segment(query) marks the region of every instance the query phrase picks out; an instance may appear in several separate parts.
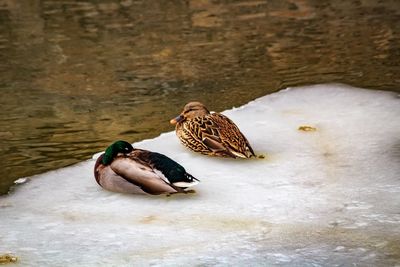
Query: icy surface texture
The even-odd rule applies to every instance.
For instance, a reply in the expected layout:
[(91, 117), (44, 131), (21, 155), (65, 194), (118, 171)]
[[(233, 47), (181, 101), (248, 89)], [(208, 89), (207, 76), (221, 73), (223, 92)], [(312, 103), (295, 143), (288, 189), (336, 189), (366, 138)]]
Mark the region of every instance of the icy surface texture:
[[(17, 256), (21, 266), (212, 266), (234, 265), (257, 266), (394, 266), (400, 262), (400, 97), (392, 93), (360, 89), (339, 85), (319, 85), (286, 90), (260, 98), (246, 105), (225, 112), (240, 128), (247, 137), (257, 153), (266, 155), (265, 159), (240, 160), (213, 158), (190, 152), (181, 145), (172, 131), (154, 139), (142, 141), (134, 146), (164, 153), (180, 163), (202, 183), (195, 187), (196, 194), (164, 196), (125, 195), (105, 191), (97, 185), (93, 177), (94, 160), (33, 177), (29, 182), (18, 187), (13, 194), (0, 198), (0, 254), (11, 253)], [(300, 131), (299, 126), (312, 126), (316, 131)]]

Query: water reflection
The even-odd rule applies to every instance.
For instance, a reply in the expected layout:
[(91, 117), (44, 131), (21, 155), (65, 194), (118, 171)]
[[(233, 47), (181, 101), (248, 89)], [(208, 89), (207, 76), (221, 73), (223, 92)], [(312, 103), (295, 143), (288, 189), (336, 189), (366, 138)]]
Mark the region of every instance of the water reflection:
[(394, 90), (399, 90), (399, 61), (400, 1), (315, 2), (310, 0), (292, 1), (136, 1), (132, 0), (110, 1), (22, 1), (0, 0), (0, 103), (2, 111), (0, 115), (0, 160), (3, 164), (0, 191), (4, 193), (15, 179), (78, 162), (103, 149), (107, 144), (116, 139), (125, 139), (131, 142), (156, 136), (161, 132), (172, 130), (167, 121), (178, 112), (187, 101), (195, 99), (205, 102), (212, 110), (221, 110), (242, 104), (262, 95), (290, 86), (328, 82), (341, 82), (363, 87)]

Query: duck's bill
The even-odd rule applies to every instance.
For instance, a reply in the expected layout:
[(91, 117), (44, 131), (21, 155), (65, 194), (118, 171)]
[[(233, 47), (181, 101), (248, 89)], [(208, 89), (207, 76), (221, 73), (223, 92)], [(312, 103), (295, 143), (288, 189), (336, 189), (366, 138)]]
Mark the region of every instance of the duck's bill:
[(174, 125), (183, 120), (185, 118), (181, 115), (180, 115), (176, 117), (175, 118), (170, 120), (170, 123)]
[(196, 181), (192, 181), (194, 182), (177, 182), (172, 184), (177, 187), (184, 188), (191, 187), (198, 184), (200, 182)]

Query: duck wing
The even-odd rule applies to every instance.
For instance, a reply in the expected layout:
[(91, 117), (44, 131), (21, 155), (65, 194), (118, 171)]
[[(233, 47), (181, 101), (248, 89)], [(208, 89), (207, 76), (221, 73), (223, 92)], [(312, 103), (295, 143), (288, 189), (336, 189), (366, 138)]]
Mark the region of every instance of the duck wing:
[(228, 118), (222, 114), (212, 113), (202, 117), (197, 117), (189, 121), (183, 123), (183, 127), (187, 129), (185, 132), (185, 138), (190, 144), (197, 143), (197, 148), (203, 148), (203, 150), (191, 148), (197, 151), (207, 154), (211, 152), (217, 155), (222, 156), (247, 158), (254, 154), (254, 153), (249, 143), (236, 125)]
[(235, 123), (227, 117), (221, 114), (217, 113), (213, 113), (209, 115), (209, 116), (214, 123), (218, 126), (219, 132), (219, 136), (222, 142), (227, 149), (231, 152), (235, 154), (240, 153), (236, 156), (242, 157), (249, 158), (247, 157), (255, 156), (255, 154), (247, 139), (239, 129)]
[(149, 165), (142, 161), (130, 155), (129, 157), (118, 157), (114, 159), (110, 166), (115, 173), (131, 183), (136, 185), (146, 192), (150, 194), (158, 195), (164, 193), (172, 193), (179, 192), (179, 190), (167, 182), (155, 172), (153, 170)]
[(203, 123), (202, 117), (197, 117), (190, 120), (185, 121), (182, 123), (177, 124), (177, 130), (176, 132), (179, 138), (183, 145), (193, 150), (194, 151), (199, 152), (206, 155), (213, 151), (208, 145), (204, 143), (202, 139), (203, 133), (202, 127)]
[(223, 144), (220, 138), (219, 128), (217, 124), (207, 115), (206, 116), (198, 117), (183, 122), (179, 127), (179, 131), (177, 131), (180, 141), (187, 147), (197, 152), (207, 155), (215, 155), (229, 157), (236, 157), (234, 154), (230, 153), (227, 149)]
[(198, 183), (198, 179), (187, 173), (183, 166), (178, 163), (170, 158), (162, 154), (145, 150), (135, 149), (131, 154), (152, 168), (153, 172), (157, 173), (165, 182), (176, 187), (185, 188), (190, 187)]

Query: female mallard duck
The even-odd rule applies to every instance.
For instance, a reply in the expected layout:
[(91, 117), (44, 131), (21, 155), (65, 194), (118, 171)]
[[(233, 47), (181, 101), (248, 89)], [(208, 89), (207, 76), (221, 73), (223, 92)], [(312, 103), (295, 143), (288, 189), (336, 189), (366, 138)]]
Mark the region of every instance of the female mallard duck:
[(117, 141), (107, 148), (105, 152), (97, 159), (94, 169), (94, 175), (98, 184), (105, 189), (116, 192), (125, 193), (146, 193), (156, 195), (164, 193), (184, 193), (185, 189), (198, 183), (196, 178), (186, 172), (184, 168), (176, 162), (164, 155), (157, 153), (139, 149), (135, 149), (128, 142), (122, 141)]
[(210, 113), (206, 107), (201, 102), (191, 102), (186, 104), (181, 114), (169, 122), (172, 124), (176, 124), (176, 133), (182, 144), (194, 151), (207, 155), (238, 158), (249, 158), (255, 155), (253, 150), (248, 141), (235, 124), (230, 119), (223, 115), (218, 113)]

